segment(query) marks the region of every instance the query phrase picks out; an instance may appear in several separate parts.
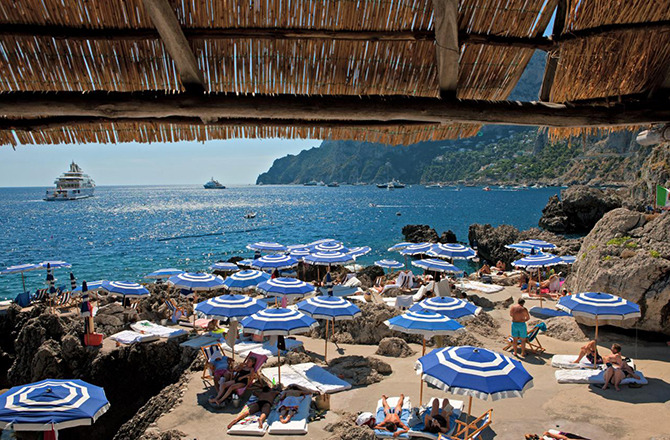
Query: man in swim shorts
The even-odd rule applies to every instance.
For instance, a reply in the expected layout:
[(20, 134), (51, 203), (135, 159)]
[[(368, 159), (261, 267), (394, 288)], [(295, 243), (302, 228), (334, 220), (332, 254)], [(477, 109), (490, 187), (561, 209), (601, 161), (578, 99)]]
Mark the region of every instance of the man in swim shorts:
[(525, 301), (522, 297), (510, 309), (510, 315), (512, 319), (511, 334), (512, 338), (513, 350), (515, 356), (518, 356), (517, 350), (518, 340), (521, 340), (521, 356), (526, 357), (526, 350), (525, 348), (528, 336), (526, 323), (530, 318), (528, 310), (524, 307)]

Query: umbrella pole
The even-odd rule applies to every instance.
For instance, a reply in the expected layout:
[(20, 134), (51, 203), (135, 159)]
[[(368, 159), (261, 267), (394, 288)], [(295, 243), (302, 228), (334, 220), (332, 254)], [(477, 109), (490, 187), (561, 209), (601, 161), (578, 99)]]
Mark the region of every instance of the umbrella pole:
[(330, 320), (326, 319), (325, 339), (324, 361), (327, 363), (327, 357), (328, 339), (328, 333), (329, 321)]
[(538, 285), (540, 292), (540, 305), (541, 309), (543, 305), (543, 300), (541, 292), (541, 270), (542, 269), (538, 268)]
[(466, 426), (464, 436), (463, 438), (466, 440), (468, 439), (469, 423), (469, 419), (471, 411), (472, 403), (472, 396), (469, 396), (468, 413), (467, 411), (466, 418)]
[(594, 367), (592, 368), (596, 369), (597, 367), (597, 350), (598, 330), (598, 315), (596, 315), (595, 318), (595, 332), (594, 343), (595, 341), (594, 348), (596, 353), (594, 353)]
[[(420, 375), (420, 395), (419, 406), (423, 405), (422, 404), (423, 396), (423, 381)], [(422, 356), (426, 355), (425, 354), (425, 338), (422, 338)]]
[(281, 356), (279, 348), (278, 351), (278, 384), (281, 384)]
[(21, 276), (23, 288), (23, 292), (27, 291), (26, 290), (25, 285), (25, 279), (24, 274), (25, 273), (21, 272)]

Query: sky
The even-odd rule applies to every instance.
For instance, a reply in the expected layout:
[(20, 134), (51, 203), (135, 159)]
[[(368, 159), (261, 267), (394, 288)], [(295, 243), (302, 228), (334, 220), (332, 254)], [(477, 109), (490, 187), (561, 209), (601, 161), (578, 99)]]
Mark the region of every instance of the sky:
[(225, 185), (235, 185), (254, 184), (258, 175), (268, 170), (275, 159), (320, 145), (321, 140), (247, 139), (222, 141), (162, 143), (145, 144), (137, 143), (112, 144), (58, 145), (19, 145), (14, 152), (10, 146), (0, 146), (0, 187), (53, 186), (54, 179), (69, 168), (69, 164), (73, 160), (100, 185), (203, 184), (213, 177)]

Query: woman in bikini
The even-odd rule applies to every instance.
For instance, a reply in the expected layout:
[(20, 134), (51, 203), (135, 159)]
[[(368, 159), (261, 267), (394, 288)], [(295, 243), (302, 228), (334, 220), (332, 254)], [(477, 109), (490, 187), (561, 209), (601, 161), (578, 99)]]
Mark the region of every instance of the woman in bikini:
[(220, 384), (219, 390), (217, 396), (208, 400), (211, 404), (220, 405), (237, 389), (244, 388), (251, 384), (251, 383), (255, 374), (256, 357), (248, 357), (232, 375), (230, 380)]
[(440, 407), (438, 398), (433, 400), (431, 410), (424, 418), (424, 431), (435, 434), (446, 434), (450, 429), (450, 423), (449, 419), (453, 411), (453, 406), (449, 404), (449, 400), (445, 398), (441, 409)]
[(310, 392), (304, 391), (297, 385), (293, 384), (288, 386), (286, 390), (284, 390), (280, 396), (279, 410), (280, 417), (279, 419), (282, 424), (288, 423), (299, 410), (300, 405), (307, 396), (313, 394)]

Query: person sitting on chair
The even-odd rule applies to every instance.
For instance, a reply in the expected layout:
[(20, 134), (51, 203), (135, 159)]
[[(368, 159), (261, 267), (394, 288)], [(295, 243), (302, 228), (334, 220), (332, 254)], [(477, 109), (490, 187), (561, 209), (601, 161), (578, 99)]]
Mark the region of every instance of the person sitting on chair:
[[(255, 357), (249, 357), (234, 370), (229, 380), (221, 383), (216, 397), (209, 399), (210, 404), (220, 405), (236, 390), (248, 386), (253, 379), (255, 372), (254, 368), (257, 360)], [(225, 378), (220, 379), (225, 381)]]
[(373, 428), (379, 430), (384, 430), (392, 433), (393, 437), (396, 437), (409, 431), (409, 427), (402, 422), (400, 418), (404, 400), (404, 395), (401, 393), (398, 403), (395, 408), (390, 408), (388, 404), (386, 395), (382, 395), (382, 401), (385, 417), (382, 422), (379, 423)]

